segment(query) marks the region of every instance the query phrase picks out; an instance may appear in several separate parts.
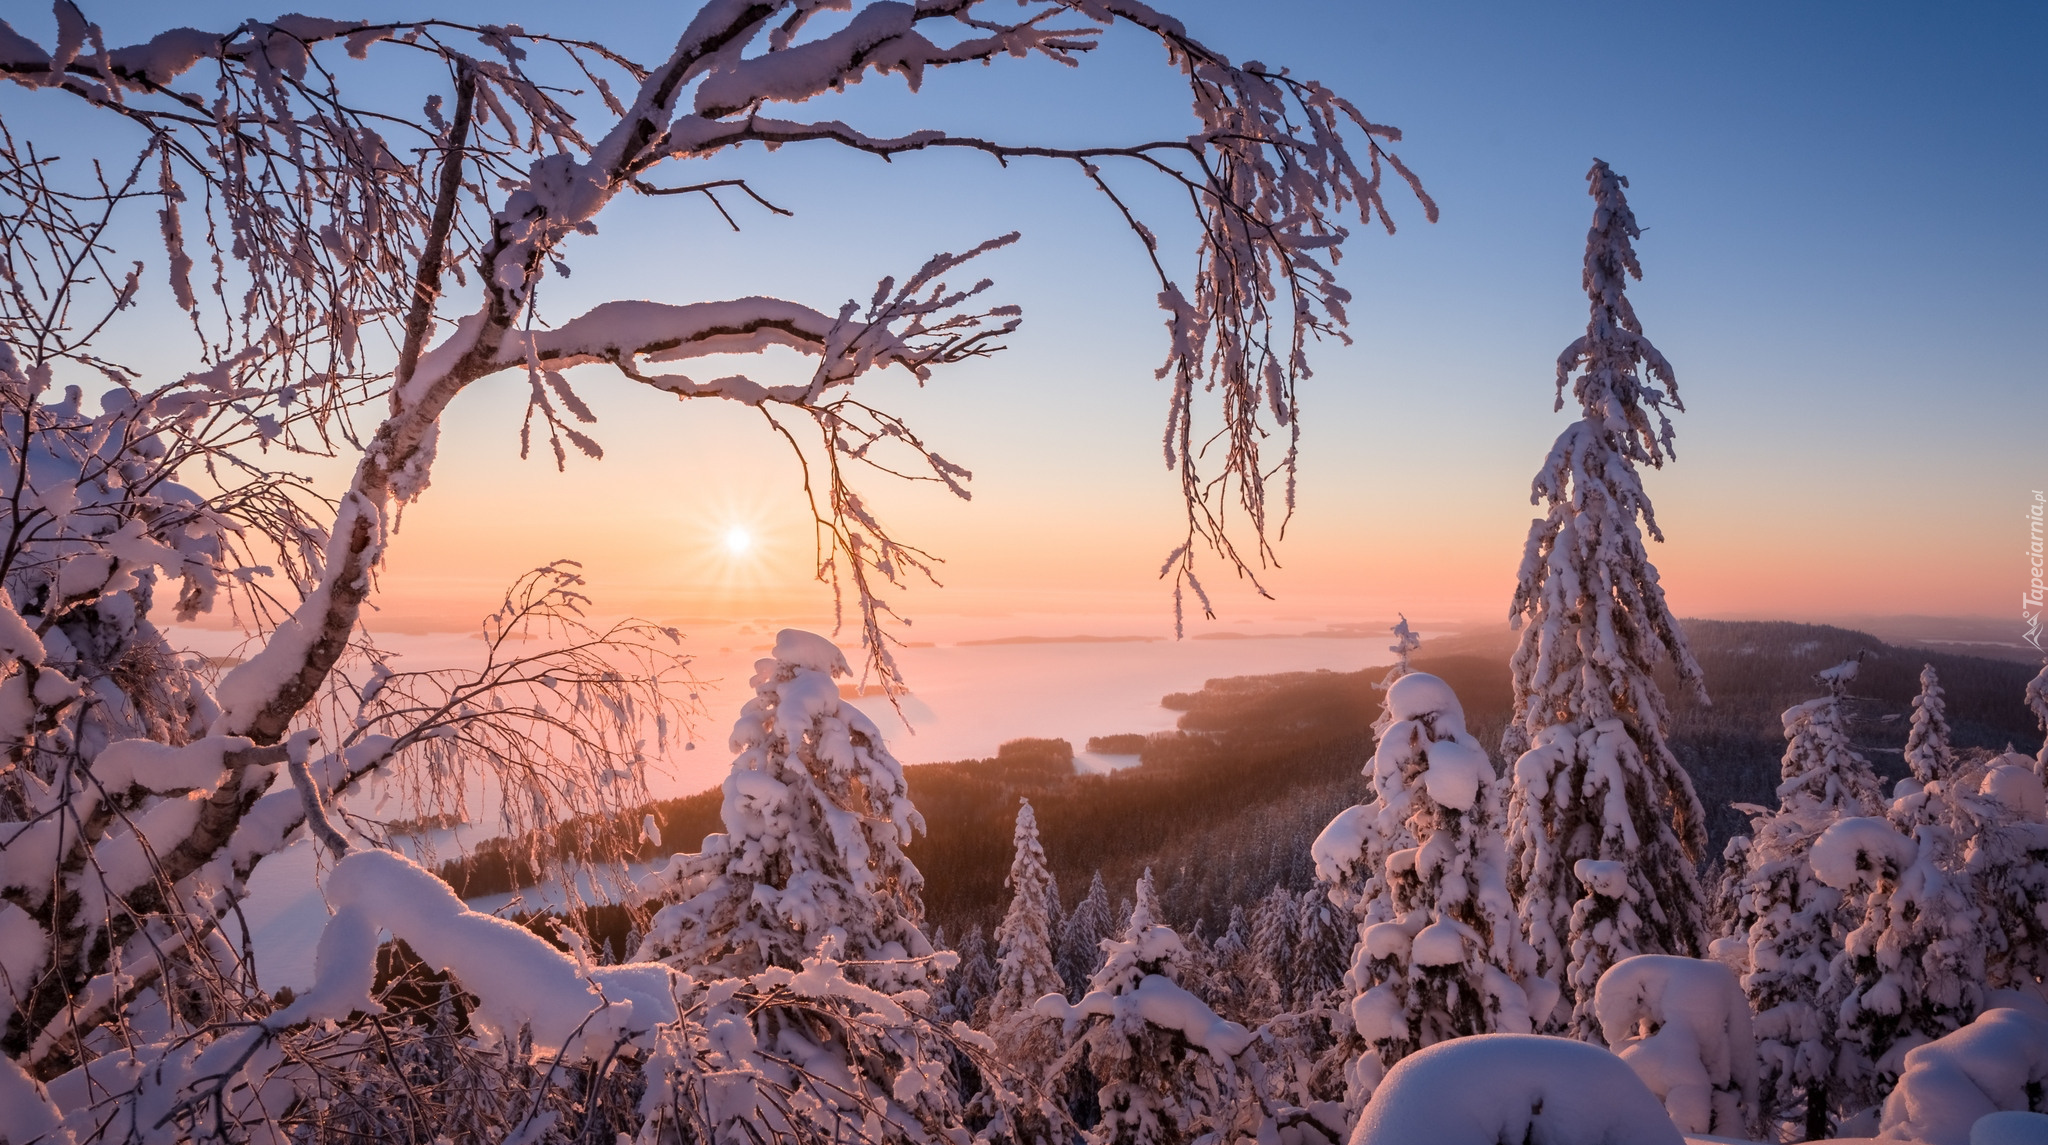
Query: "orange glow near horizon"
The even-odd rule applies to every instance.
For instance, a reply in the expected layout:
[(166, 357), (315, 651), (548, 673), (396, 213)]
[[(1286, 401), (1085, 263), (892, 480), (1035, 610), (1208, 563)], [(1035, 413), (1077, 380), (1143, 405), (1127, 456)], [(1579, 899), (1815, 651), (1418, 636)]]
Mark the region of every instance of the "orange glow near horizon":
[[(482, 388), (457, 400), (428, 492), (406, 510), (373, 599), (373, 630), (469, 632), (521, 571), (564, 557), (582, 562), (596, 614), (636, 614), (669, 623), (832, 626), (832, 587), (816, 580), (813, 525), (802, 466), (751, 410), (729, 403), (679, 403), (592, 373), (575, 375), (598, 413), (605, 461), (573, 461), (566, 473), (516, 459), (518, 405)], [(1821, 459), (1791, 451), (1763, 452), (1744, 440), (1732, 412), (1687, 416), (1684, 459), (1644, 478), (1669, 541), (1649, 546), (1674, 610), (1683, 617), (1835, 621), (1895, 614), (1998, 619), (2016, 593), (2021, 494), (1948, 497), (1916, 487), (1916, 469), (1872, 466), (1852, 494), (1837, 494)], [(1149, 404), (1061, 434), (1026, 428), (1024, 419), (963, 418), (940, 390), (887, 396), (943, 425), (931, 437), (975, 473), (972, 502), (870, 471), (857, 474), (864, 501), (902, 541), (933, 553), (940, 587), (913, 582), (890, 603), (918, 624), (903, 639), (946, 640), (943, 629), (1006, 614), (1103, 620), (1041, 620), (1060, 629), (1172, 631), (1171, 587), (1156, 575), (1181, 526), (1177, 485), (1152, 452)], [(1330, 408), (1304, 439), (1299, 509), (1276, 547), (1280, 567), (1259, 570), (1269, 601), (1210, 557), (1200, 567), (1219, 619), (1189, 615), (1188, 634), (1299, 617), (1360, 623), (1404, 613), (1445, 625), (1504, 625), (1530, 517), (1528, 478), (1563, 421), (1541, 409), (1494, 415), (1482, 447), (1446, 459), (1427, 438), (1380, 437), (1371, 450), (1346, 448), (1403, 396), (1376, 391), (1350, 409)], [(998, 376), (980, 388), (1018, 384)]]

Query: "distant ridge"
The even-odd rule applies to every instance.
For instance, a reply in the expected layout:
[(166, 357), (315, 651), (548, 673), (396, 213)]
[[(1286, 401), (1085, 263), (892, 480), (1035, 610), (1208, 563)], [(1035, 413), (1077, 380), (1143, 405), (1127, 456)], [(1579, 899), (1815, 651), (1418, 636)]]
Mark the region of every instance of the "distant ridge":
[(978, 646), (1060, 644), (1134, 643), (1162, 641), (1167, 638), (1160, 636), (1130, 635), (1104, 636), (1094, 635), (1049, 636), (1018, 635), (1002, 637), (958, 641), (957, 646), (965, 647)]

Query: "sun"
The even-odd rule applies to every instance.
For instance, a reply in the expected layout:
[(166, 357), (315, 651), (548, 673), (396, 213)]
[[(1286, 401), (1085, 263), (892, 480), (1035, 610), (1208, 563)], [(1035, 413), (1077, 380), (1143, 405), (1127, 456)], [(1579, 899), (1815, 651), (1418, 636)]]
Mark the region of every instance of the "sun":
[(744, 556), (754, 547), (755, 539), (749, 530), (740, 526), (733, 526), (726, 531), (723, 538), (724, 547), (732, 556)]

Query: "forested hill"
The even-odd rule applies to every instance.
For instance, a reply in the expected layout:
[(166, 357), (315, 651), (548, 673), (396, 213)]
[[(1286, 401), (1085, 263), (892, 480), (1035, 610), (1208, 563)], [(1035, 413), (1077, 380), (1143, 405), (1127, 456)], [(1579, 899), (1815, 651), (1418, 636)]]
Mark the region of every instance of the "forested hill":
[[(1106, 737), (1110, 747), (1140, 746), (1141, 763), (1110, 775), (1076, 775), (1066, 740), (1024, 740), (1005, 744), (995, 758), (907, 767), (910, 794), (930, 827), (909, 852), (926, 877), (925, 899), (932, 921), (957, 938), (968, 927), (993, 925), (1008, 898), (1002, 884), (1011, 859), (1011, 825), (1020, 796), (1034, 804), (1045, 850), (1069, 908), (1099, 868), (1114, 895), (1125, 894), (1143, 868), (1150, 866), (1174, 921), (1215, 931), (1234, 903), (1248, 906), (1277, 881), (1299, 890), (1312, 880), (1308, 845), (1330, 817), (1365, 795), (1363, 776), (1384, 667), (1355, 673), (1313, 672), (1210, 680), (1200, 692), (1168, 695), (1163, 706), (1180, 711), (1179, 730), (1145, 737)], [(1931, 662), (1942, 676), (1957, 747), (2037, 749), (2041, 738), (2021, 700), (2030, 665), (1889, 645), (1863, 632), (1793, 623), (1690, 621), (1685, 628), (1712, 695), (1709, 707), (1680, 692), (1667, 665), (1660, 675), (1674, 710), (1672, 745), (1708, 806), (1713, 852), (1745, 823), (1731, 802), (1773, 804), (1783, 743), (1778, 713), (1819, 693), (1812, 673), (1867, 650), (1851, 704), (1858, 746), (1889, 781), (1903, 774), (1900, 756), (1920, 667)], [(1495, 745), (1512, 705), (1506, 665), (1515, 637), (1505, 632), (1433, 640), (1414, 658), (1415, 669), (1440, 675), (1458, 691), (1476, 737)], [(717, 790), (652, 807), (667, 846), (646, 856), (688, 848), (719, 827)], [(518, 878), (499, 851), (488, 850), (443, 872), (470, 895), (506, 889)], [(617, 829), (638, 831), (638, 814)]]

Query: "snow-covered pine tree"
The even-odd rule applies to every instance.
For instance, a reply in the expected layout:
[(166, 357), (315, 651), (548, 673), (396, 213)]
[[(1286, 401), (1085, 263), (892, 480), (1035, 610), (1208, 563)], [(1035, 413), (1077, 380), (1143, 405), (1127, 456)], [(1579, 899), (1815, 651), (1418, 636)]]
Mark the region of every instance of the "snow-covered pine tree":
[(1411, 673), (1394, 682), (1386, 696), (1394, 721), (1380, 739), (1373, 764), (1386, 815), (1403, 814), (1417, 845), (1389, 855), (1387, 867), (1400, 874), (1387, 907), (1390, 918), (1364, 927), (1346, 984), (1355, 992), (1348, 1008), (1356, 1034), (1369, 1048), (1351, 1068), (1345, 1096), (1354, 1118), (1384, 1071), (1409, 1054), (1446, 1039), (1475, 1034), (1531, 1032), (1534, 1012), (1544, 1012), (1556, 1002), (1555, 987), (1536, 976), (1534, 953), (1523, 940), (1506, 883), (1506, 853), (1501, 828), (1501, 784), (1486, 753), (1465, 729), (1462, 707), (1450, 687), (1434, 675)]
[(1850, 749), (1838, 701), (1856, 674), (1857, 659), (1818, 674), (1831, 696), (1787, 712), (1788, 731), (1804, 712), (1808, 734), (1794, 741), (1823, 763), (1807, 773), (1806, 799), (1834, 810), (1836, 823), (1811, 822), (1794, 843), (1812, 877), (1848, 897), (1835, 924), (1841, 944), (1830, 960), (1830, 981), (1820, 990), (1827, 1010), (1838, 1010), (1845, 1051), (1836, 1054), (1831, 1096), (1838, 1109), (1851, 1109), (1881, 1098), (1902, 1070), (1905, 1051), (1968, 1023), (1982, 1007), (1986, 967), (1980, 908), (1956, 833), (1959, 828), (1979, 837), (1973, 848), (1983, 854), (1984, 801), (1951, 789), (1955, 771), (1938, 680), (1931, 666), (1923, 671), (1906, 753), (1914, 774), (1900, 784), (1900, 797), (1890, 805), (1891, 820), (1843, 816), (1849, 801), (1880, 805), (1866, 764)]
[(1948, 781), (1955, 762), (1954, 753), (1950, 745), (1952, 733), (1946, 717), (1945, 695), (1934, 667), (1930, 664), (1924, 666), (1919, 678), (1920, 690), (1913, 703), (1910, 729), (1903, 753), (1904, 760), (1911, 772), (1911, 778), (1923, 789), (1929, 785)]
[[(1406, 812), (1385, 813), (1387, 794), (1378, 790), (1371, 758), (1362, 769), (1377, 802), (1354, 805), (1337, 814), (1310, 846), (1318, 880), (1330, 901), (1355, 918), (1357, 927), (1384, 920), (1388, 893), (1385, 865), (1386, 854), (1415, 844), (1406, 831)], [(1384, 693), (1412, 670), (1410, 656), (1421, 644), (1403, 615), (1391, 629), (1396, 639), (1389, 649), (1397, 659), (1374, 688)], [(1395, 719), (1384, 700), (1372, 726), (1375, 737), (1380, 737)]]
[[(1412, 812), (1407, 803), (1407, 784), (1397, 770), (1382, 776), (1372, 756), (1363, 767), (1374, 801), (1349, 807), (1331, 820), (1310, 847), (1319, 882), (1330, 901), (1353, 917), (1353, 930), (1393, 917), (1393, 896), (1386, 856), (1417, 844), (1409, 824)], [(1403, 616), (1393, 628), (1395, 662), (1375, 687), (1385, 693), (1410, 672), (1410, 654), (1421, 645)], [(1390, 701), (1382, 700), (1381, 709), (1372, 726), (1375, 737), (1381, 739), (1396, 720)]]
[[(1951, 741), (1946, 695), (1931, 663), (1921, 669), (1921, 689), (1913, 701), (1913, 724), (1907, 733), (1905, 757), (1910, 774), (1898, 782), (1887, 814), (1896, 829), (1919, 844), (1918, 862), (1929, 864), (1945, 884), (1936, 898), (1965, 900), (1982, 932), (1971, 961), (2004, 963), (2009, 927), (2023, 936), (2031, 927), (2018, 914), (2032, 914), (2032, 903), (2021, 903), (2016, 910), (1983, 892), (1978, 870), (1990, 880), (2013, 888), (2013, 876), (2023, 883), (2023, 836), (2008, 834), (1992, 842), (2011, 816), (1997, 799), (1986, 799), (1966, 790)], [(1972, 872), (1971, 852), (1985, 853)], [(2022, 861), (2018, 868), (2006, 868), (2012, 857)], [(2032, 783), (2032, 769), (2020, 773)], [(2017, 855), (2010, 844), (2019, 844)]]
[[(957, 955), (935, 951), (922, 930), (921, 875), (902, 849), (925, 824), (909, 798), (902, 771), (871, 720), (841, 698), (836, 678), (851, 674), (837, 646), (816, 634), (785, 628), (750, 680), (756, 695), (744, 705), (730, 738), (737, 755), (723, 787), (722, 834), (707, 836), (700, 853), (679, 855), (641, 883), (645, 892), (672, 900), (653, 914), (636, 960), (665, 962), (697, 979), (740, 979), (740, 991), (714, 1008), (720, 1020), (748, 1027), (747, 1061), (776, 1087), (800, 1094), (789, 1111), (743, 1104), (717, 1125), (721, 1136), (766, 1116), (772, 1132), (790, 1132), (790, 1117), (808, 1118), (831, 1132), (916, 1141), (963, 1123), (939, 1010), (946, 969), (957, 966)], [(952, 1003), (976, 1008), (982, 983), (967, 983)]]
[[(970, 927), (955, 949), (958, 961), (953, 970), (946, 975), (939, 996), (943, 998), (937, 1014), (944, 1021), (963, 1021), (979, 1029), (990, 1024), (989, 1001), (996, 989), (998, 978), (997, 964), (990, 955), (983, 928)], [(938, 949), (946, 949), (942, 935), (934, 935), (933, 945)]]
[[(1405, 614), (1400, 614), (1396, 624), (1390, 629), (1396, 640), (1388, 649), (1397, 658), (1386, 674), (1374, 687), (1383, 693), (1395, 682), (1412, 671), (1411, 656), (1422, 645), (1419, 635), (1413, 632), (1405, 618)], [(1391, 713), (1383, 703), (1381, 712), (1376, 718), (1373, 728), (1377, 737), (1392, 721)]]
[(1156, 914), (1158, 902), (1149, 871), (1139, 882), (1123, 936), (1104, 944), (1104, 960), (1076, 1004), (1049, 996), (1038, 1004), (1042, 1013), (1064, 1019), (1071, 1034), (1070, 1046), (1054, 1069), (1062, 1073), (1085, 1061), (1098, 1084), (1100, 1120), (1082, 1135), (1087, 1145), (1183, 1145), (1211, 1135), (1218, 1140), (1239, 1140), (1256, 1135), (1263, 1117), (1260, 1064), (1248, 1053), (1255, 1036), (1242, 1025), (1224, 1019), (1181, 983), (1191, 958), (1181, 937)]
[(1296, 940), (1296, 896), (1277, 883), (1256, 904), (1251, 916), (1250, 958), (1253, 968), (1254, 995), (1276, 1012), (1293, 1008), (1299, 995), (1298, 986), (1292, 973), (1293, 951)]
[(1255, 964), (1251, 948), (1251, 924), (1242, 904), (1233, 904), (1223, 932), (1208, 946), (1209, 980), (1207, 992), (1198, 991), (1218, 1012), (1240, 1022), (1256, 1023), (1276, 1013), (1279, 1006), (1270, 1003)]
[(1760, 1059), (1758, 1109), (1767, 1123), (1803, 1114), (1807, 1139), (1819, 1139), (1831, 1132), (1831, 1112), (1844, 1091), (1838, 1083), (1839, 1035), (1831, 969), (1849, 926), (1841, 892), (1817, 878), (1810, 853), (1820, 835), (1841, 819), (1875, 814), (1882, 805), (1875, 776), (1867, 760), (1853, 750), (1840, 706), (1842, 683), (1839, 674), (1823, 680), (1830, 694), (1786, 710), (1780, 719), (1788, 742), (1782, 761), (1777, 810), (1738, 804), (1752, 816), (1751, 835), (1730, 840), (1724, 897), (1734, 909), (1732, 942), (1717, 944), (1717, 955), (1728, 946), (1756, 1015), (1755, 1031)]
[(1036, 1011), (1035, 1002), (1049, 994), (1065, 994), (1052, 949), (1056, 899), (1031, 804), (1021, 800), (1013, 836), (1013, 862), (1006, 884), (1012, 892), (1011, 904), (997, 931), (997, 958), (986, 1026), (1004, 1064), (1020, 1078), (1016, 1099), (1001, 1111), (1000, 1133), (1014, 1143), (1055, 1139), (1048, 1109), (1041, 1104), (1052, 1095), (1046, 1072), (1063, 1048), (1059, 1022)]
[(701, 853), (673, 857), (666, 869), (642, 885), (676, 899), (653, 915), (638, 958), (668, 962), (704, 977), (743, 977), (773, 965), (795, 970), (822, 950), (849, 966), (849, 974), (878, 989), (928, 988), (940, 977), (931, 972), (932, 947), (922, 930), (922, 877), (902, 849), (925, 824), (908, 797), (901, 766), (887, 750), (880, 732), (862, 712), (841, 700), (835, 677), (850, 674), (846, 661), (830, 640), (787, 628), (778, 634), (772, 656), (756, 663), (755, 692), (733, 727), (732, 744), (738, 754), (723, 786), (722, 833), (706, 837)]
[(1353, 994), (1346, 984), (1359, 933), (1356, 916), (1334, 904), (1324, 888), (1313, 887), (1288, 895), (1274, 921), (1286, 919), (1285, 906), (1293, 907), (1291, 929), (1275, 950), (1284, 954), (1279, 977), (1286, 1001), (1277, 1018), (1267, 1023), (1264, 1035), (1271, 1047), (1261, 1051), (1269, 1060), (1269, 1075), (1276, 1090), (1298, 1104), (1322, 1109), (1317, 1121), (1342, 1128), (1347, 1067), (1363, 1045), (1352, 1032), (1348, 1006)]
[(1682, 684), (1705, 700), (1702, 678), (1644, 547), (1644, 534), (1663, 540), (1637, 466), (1660, 467), (1672, 454), (1672, 429), (1665, 407), (1682, 410), (1671, 366), (1647, 339), (1624, 292), (1627, 276), (1642, 276), (1631, 242), (1640, 234), (1623, 192), (1627, 181), (1597, 159), (1587, 176), (1595, 208), (1582, 279), (1592, 307), (1587, 331), (1557, 359), (1557, 409), (1569, 379), (1583, 415), (1560, 435), (1533, 484), (1532, 501), (1548, 508), (1531, 526), (1509, 615), (1526, 628), (1512, 660), (1515, 709), (1501, 746), (1513, 764), (1509, 824), (1513, 889), (1542, 974), (1571, 982), (1566, 941), (1573, 904), (1584, 894), (1573, 872), (1579, 859), (1622, 862), (1641, 905), (1643, 951), (1697, 955), (1704, 913), (1695, 868), (1706, 845), (1704, 814), (1691, 783), (1666, 743), (1667, 704), (1652, 676), (1655, 665), (1668, 656)]
[(1390, 630), (1397, 640), (1389, 649), (1397, 658), (1390, 679), (1384, 682), (1390, 685), (1392, 679), (1396, 679), (1412, 670), (1411, 656), (1421, 645), (1420, 637), (1411, 628), (1404, 614), (1397, 614), (1397, 622)]
[(1819, 880), (1849, 896), (1861, 907), (1861, 921), (1845, 938), (1832, 967), (1843, 1039), (1858, 1051), (1845, 1059), (1839, 1080), (1852, 1107), (1880, 1103), (1903, 1072), (1906, 1052), (1968, 1024), (1983, 1008), (1984, 961), (1979, 942), (1977, 909), (1936, 860), (1942, 825), (1921, 825), (1910, 838), (1881, 817), (1839, 819), (1812, 846), (1812, 866)]
[(2035, 758), (2035, 770), (2038, 777), (2048, 784), (2048, 661), (2044, 661), (2042, 669), (2027, 684), (2024, 694), (2025, 703), (2034, 714), (2043, 734), (2043, 743)]
[(1205, 933), (1206, 925), (1204, 920), (1197, 918), (1182, 939), (1187, 955), (1181, 979), (1183, 985), (1212, 1008), (1222, 1010), (1222, 1000), (1228, 991), (1228, 983), (1221, 981), (1214, 946)]
[(1241, 903), (1233, 903), (1224, 930), (1212, 946), (1219, 959), (1237, 960), (1249, 955), (1251, 943), (1251, 926), (1249, 916)]
[(1093, 872), (1088, 890), (1062, 924), (1058, 954), (1058, 970), (1072, 997), (1078, 997), (1102, 962), (1101, 942), (1113, 936), (1117, 923), (1106, 887), (1099, 869)]
[(1014, 858), (1006, 883), (1012, 894), (1010, 906), (997, 930), (997, 981), (990, 1005), (991, 1024), (1028, 1008), (1046, 993), (1065, 991), (1053, 955), (1051, 880), (1032, 807), (1027, 799), (1020, 802), (1013, 835)]
[(1639, 953), (1637, 939), (1640, 924), (1635, 890), (1630, 884), (1625, 866), (1619, 862), (1584, 859), (1575, 864), (1575, 875), (1586, 891), (1573, 907), (1569, 934), (1571, 985), (1578, 999), (1572, 1015), (1571, 1036), (1596, 1044), (1607, 1044), (1595, 997), (1600, 981), (1611, 967)]
[(1311, 1005), (1342, 986), (1358, 935), (1351, 916), (1337, 909), (1320, 889), (1310, 888), (1294, 895), (1295, 919), (1287, 966), (1287, 990), (1293, 999), (1289, 1007), (1297, 1010)]
[[(1123, 926), (1119, 937), (1128, 938), (1134, 935), (1140, 926), (1140, 920), (1144, 920), (1144, 925), (1168, 925), (1156, 886), (1156, 882), (1151, 868), (1147, 866), (1142, 872), (1135, 886), (1133, 899), (1129, 910), (1125, 912)], [(1187, 954), (1183, 945), (1182, 955)]]
[(1979, 797), (1965, 802), (1975, 826), (1965, 857), (1965, 867), (1981, 917), (1987, 988), (2038, 991), (2048, 979), (2048, 823), (2014, 814), (1997, 799)]

